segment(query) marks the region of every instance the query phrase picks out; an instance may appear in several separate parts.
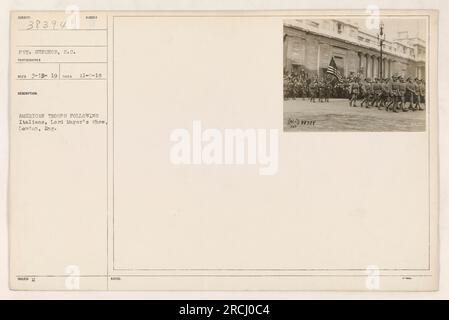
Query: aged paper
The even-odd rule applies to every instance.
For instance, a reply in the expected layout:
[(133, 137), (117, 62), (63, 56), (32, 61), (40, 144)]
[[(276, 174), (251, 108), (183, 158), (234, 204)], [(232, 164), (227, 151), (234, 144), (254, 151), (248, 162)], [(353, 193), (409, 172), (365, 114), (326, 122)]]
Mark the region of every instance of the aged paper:
[(10, 105), (10, 132), (11, 138), (9, 200), (10, 244), (10, 288), (17, 290), (378, 290), (429, 291), (438, 289), (438, 171), (436, 82), (437, 52), (437, 15), (435, 11), (329, 12), (324, 11), (204, 12), (16, 12), (11, 12)]

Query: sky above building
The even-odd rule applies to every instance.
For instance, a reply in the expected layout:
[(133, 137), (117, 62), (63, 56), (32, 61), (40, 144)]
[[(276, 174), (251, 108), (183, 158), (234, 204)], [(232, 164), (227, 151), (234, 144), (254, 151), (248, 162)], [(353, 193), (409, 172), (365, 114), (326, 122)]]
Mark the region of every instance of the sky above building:
[[(384, 24), (384, 30), (387, 40), (393, 40), (398, 38), (398, 32), (408, 32), (408, 37), (418, 37), (425, 40), (427, 33), (426, 26), (426, 18), (411, 18), (407, 17), (401, 18), (394, 18), (382, 18), (381, 20)], [(360, 30), (375, 34), (379, 32), (378, 28), (378, 24), (376, 20), (362, 19), (350, 19), (349, 22), (359, 25)]]

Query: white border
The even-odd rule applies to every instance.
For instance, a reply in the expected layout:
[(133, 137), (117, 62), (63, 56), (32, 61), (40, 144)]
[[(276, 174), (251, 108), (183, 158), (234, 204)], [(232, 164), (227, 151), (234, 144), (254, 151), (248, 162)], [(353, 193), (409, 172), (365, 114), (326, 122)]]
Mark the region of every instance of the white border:
[[(275, 10), (292, 9), (299, 10), (322, 9), (354, 9), (363, 10), (370, 5), (378, 5), (380, 9), (436, 9), (440, 10), (439, 21), (439, 40), (449, 39), (449, 2), (436, 0), (425, 1), (415, 0), (340, 0), (337, 7), (335, 1), (329, 0), (298, 1), (292, 0), (259, 0), (256, 7), (254, 2), (234, 0), (193, 0), (189, 1), (175, 0), (170, 1), (162, 0), (125, 2), (118, 0), (79, 0), (75, 1), (55, 0), (42, 0), (38, 2), (31, 0), (2, 0), (0, 4), (0, 70), (0, 299), (119, 299), (276, 299), (449, 299), (449, 197), (449, 138), (449, 94), (449, 85), (446, 74), (442, 72), (438, 73), (440, 146), (440, 215), (439, 219), (440, 229), (440, 288), (439, 292), (417, 293), (393, 293), (307, 292), (278, 292), (274, 293), (264, 292), (225, 292), (144, 292), (29, 292), (9, 291), (8, 286), (8, 255), (6, 198), (7, 200), (8, 138), (7, 133), (8, 103), (9, 21), (9, 10), (63, 10), (69, 5), (77, 4), (82, 10)], [(448, 60), (440, 57), (449, 57), (449, 42), (439, 41), (439, 57), (438, 66), (439, 70), (449, 70)]]

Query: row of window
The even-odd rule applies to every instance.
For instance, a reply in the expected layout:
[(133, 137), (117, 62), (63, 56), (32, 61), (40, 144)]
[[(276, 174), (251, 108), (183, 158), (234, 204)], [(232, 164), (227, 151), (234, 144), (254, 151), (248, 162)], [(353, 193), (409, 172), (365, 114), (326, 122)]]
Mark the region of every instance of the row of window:
[[(370, 39), (369, 37), (365, 37), (358, 34), (357, 29), (350, 26), (348, 26), (341, 22), (336, 21), (322, 20), (321, 30), (334, 31), (340, 34), (344, 34), (346, 29), (348, 30), (347, 34), (351, 37), (358, 40), (359, 42), (370, 45), (377, 45), (377, 39)], [(415, 59), (415, 54), (414, 49), (399, 44), (398, 43), (396, 47), (391, 44), (387, 43), (384, 48), (388, 51), (395, 53), (401, 52), (403, 54), (408, 54)], [(316, 21), (312, 20), (297, 20), (298, 22), (303, 23), (313, 28), (320, 29), (320, 23)]]

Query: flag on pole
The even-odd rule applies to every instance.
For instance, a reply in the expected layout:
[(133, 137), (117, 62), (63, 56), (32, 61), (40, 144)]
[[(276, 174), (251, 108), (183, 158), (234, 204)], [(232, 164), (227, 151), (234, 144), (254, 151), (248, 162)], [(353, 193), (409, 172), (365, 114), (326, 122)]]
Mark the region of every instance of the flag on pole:
[(338, 71), (337, 66), (335, 62), (334, 57), (332, 57), (328, 67), (326, 73), (331, 74), (336, 77), (339, 82), (342, 82), (342, 76), (340, 72)]

